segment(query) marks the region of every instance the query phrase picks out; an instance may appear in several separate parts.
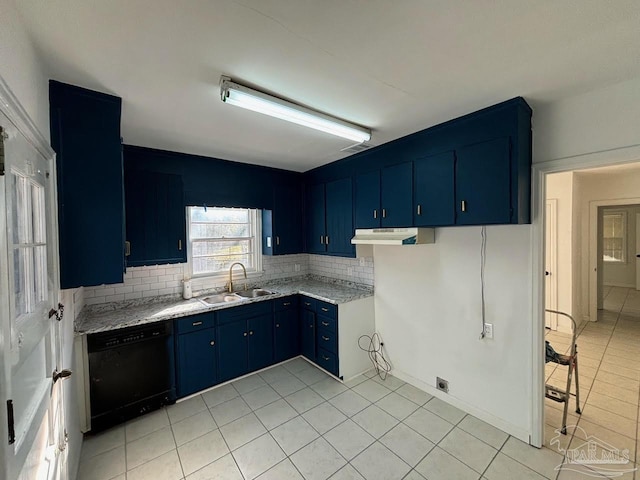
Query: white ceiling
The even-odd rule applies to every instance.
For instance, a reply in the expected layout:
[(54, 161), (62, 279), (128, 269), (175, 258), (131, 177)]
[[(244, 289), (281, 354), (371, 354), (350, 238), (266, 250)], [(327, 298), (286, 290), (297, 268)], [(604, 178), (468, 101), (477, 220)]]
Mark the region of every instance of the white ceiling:
[(339, 151), (350, 142), (225, 104), (219, 100), (218, 79), (224, 74), (321, 111), (374, 129), (372, 143), (377, 145), (521, 94), (533, 107), (640, 75), (640, 1), (632, 0), (374, 0), (18, 0), (17, 5), (52, 78), (123, 97), (122, 129), (126, 143), (303, 171), (346, 156)]

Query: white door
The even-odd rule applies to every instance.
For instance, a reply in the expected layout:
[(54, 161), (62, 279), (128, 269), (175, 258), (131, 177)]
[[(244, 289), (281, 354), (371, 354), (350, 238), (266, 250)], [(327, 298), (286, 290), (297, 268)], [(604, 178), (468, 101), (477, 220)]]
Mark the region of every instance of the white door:
[[(557, 310), (558, 301), (557, 266), (557, 245), (558, 241), (557, 234), (557, 199), (546, 199), (546, 206), (545, 229), (545, 309)], [(545, 313), (545, 327), (553, 330), (557, 330), (558, 323), (557, 314)]]
[(0, 181), (0, 276), (0, 359), (2, 366), (0, 373), (0, 419), (2, 423), (0, 477), (4, 479), (51, 479), (67, 476), (57, 465), (64, 464), (64, 440), (60, 382), (54, 386), (52, 378), (54, 370), (58, 370), (57, 360), (60, 349), (59, 327), (55, 315), (51, 319), (49, 312), (58, 307), (59, 287), (58, 279), (57, 224), (55, 206), (55, 175), (52, 157), (46, 158), (0, 110), (0, 124), (2, 128), (4, 165)]
[(636, 290), (640, 290), (640, 214), (636, 214), (636, 239), (635, 250), (636, 260), (635, 258), (636, 264)]

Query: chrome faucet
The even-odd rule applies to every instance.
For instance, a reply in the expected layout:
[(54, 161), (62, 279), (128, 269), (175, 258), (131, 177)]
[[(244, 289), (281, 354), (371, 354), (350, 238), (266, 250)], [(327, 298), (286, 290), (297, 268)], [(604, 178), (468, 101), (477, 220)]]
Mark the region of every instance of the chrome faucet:
[(244, 272), (245, 284), (245, 290), (247, 290), (247, 284), (246, 280), (247, 278), (247, 274), (245, 266), (241, 263), (240, 262), (236, 262), (230, 265), (229, 272), (228, 292), (231, 293), (233, 292), (233, 288), (232, 273), (233, 267), (237, 265), (241, 266)]

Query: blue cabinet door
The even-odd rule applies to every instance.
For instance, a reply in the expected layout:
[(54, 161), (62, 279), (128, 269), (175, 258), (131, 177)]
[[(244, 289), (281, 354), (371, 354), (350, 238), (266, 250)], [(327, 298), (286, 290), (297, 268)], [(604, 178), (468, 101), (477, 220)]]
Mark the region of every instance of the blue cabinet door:
[(511, 222), (511, 201), (510, 145), (509, 138), (505, 137), (460, 148), (456, 152), (456, 224), (463, 225), (506, 224)]
[(413, 225), (412, 190), (412, 171), (413, 167), (411, 162), (407, 162), (400, 164), (383, 168), (381, 172), (381, 198), (382, 214), (381, 223), (382, 227), (409, 227)]
[(355, 247), (350, 243), (354, 233), (353, 224), (353, 187), (351, 178), (340, 179), (326, 184), (326, 243), (328, 253), (346, 256), (355, 256)]
[(301, 353), (308, 359), (315, 362), (316, 352), (316, 316), (314, 312), (309, 310), (303, 309), (301, 313), (300, 333)]
[(300, 327), (298, 307), (287, 310), (276, 311), (274, 315), (274, 334), (275, 356), (275, 362), (280, 362), (298, 355), (300, 350), (300, 340), (299, 335)]
[(449, 226), (455, 224), (455, 153), (451, 151), (430, 156), (414, 161), (413, 183), (414, 187), (414, 206), (413, 210), (414, 220), (414, 226)]
[(177, 391), (178, 397), (183, 397), (217, 384), (217, 370), (215, 329), (209, 328), (177, 336)]
[(303, 251), (302, 244), (303, 233), (302, 222), (302, 192), (299, 184), (279, 186), (276, 190), (274, 196), (273, 223), (274, 236), (273, 241), (274, 254), (280, 255), (301, 253)]
[(124, 192), (122, 150), (120, 128), (121, 98), (96, 92), (50, 80), (50, 126), (51, 144), (56, 153), (60, 272), (61, 289), (119, 283), (123, 282), (124, 260)]
[(360, 174), (355, 177), (355, 228), (376, 228), (380, 226), (381, 213), (380, 206), (380, 171), (376, 171)]
[(323, 253), (326, 251), (325, 238), (326, 234), (325, 217), (325, 184), (309, 185), (307, 192), (307, 199), (306, 203), (307, 211), (307, 238), (306, 245), (308, 253)]
[(248, 333), (246, 320), (243, 319), (220, 325), (216, 329), (218, 348), (219, 380), (222, 382), (229, 380), (248, 373)]
[(182, 176), (178, 175), (125, 169), (126, 229), (131, 254), (127, 257), (127, 266), (136, 266), (186, 262), (186, 217), (183, 196)]
[(270, 314), (254, 317), (247, 320), (247, 326), (249, 335), (248, 348), (248, 365), (249, 371), (254, 371), (268, 366), (274, 363), (273, 328), (273, 316), (270, 312)]

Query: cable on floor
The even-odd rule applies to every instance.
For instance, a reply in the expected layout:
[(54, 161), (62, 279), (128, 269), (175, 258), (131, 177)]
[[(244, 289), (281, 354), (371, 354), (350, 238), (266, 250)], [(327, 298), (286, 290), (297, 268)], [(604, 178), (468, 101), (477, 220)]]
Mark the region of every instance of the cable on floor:
[(391, 364), (386, 359), (382, 350), (383, 344), (378, 333), (374, 333), (372, 336), (366, 335), (362, 335), (358, 340), (358, 345), (360, 349), (367, 352), (375, 370), (380, 379), (384, 381), (391, 370)]
[(481, 262), (480, 269), (481, 291), (481, 313), (482, 329), (480, 335), (480, 339), (485, 339), (485, 326), (486, 322), (485, 313), (485, 274), (486, 252), (486, 226), (481, 226), (481, 250), (480, 254)]

